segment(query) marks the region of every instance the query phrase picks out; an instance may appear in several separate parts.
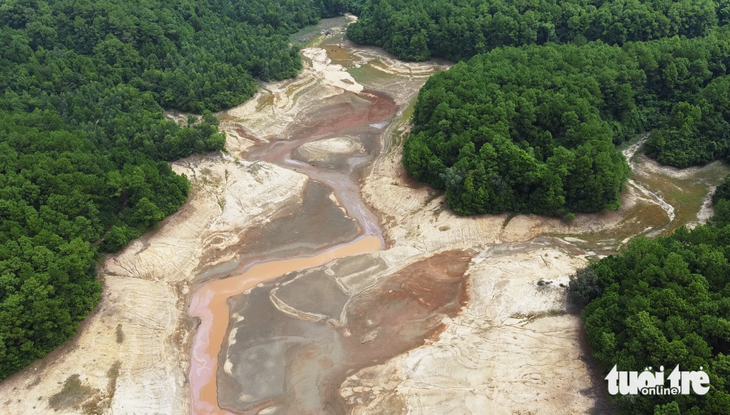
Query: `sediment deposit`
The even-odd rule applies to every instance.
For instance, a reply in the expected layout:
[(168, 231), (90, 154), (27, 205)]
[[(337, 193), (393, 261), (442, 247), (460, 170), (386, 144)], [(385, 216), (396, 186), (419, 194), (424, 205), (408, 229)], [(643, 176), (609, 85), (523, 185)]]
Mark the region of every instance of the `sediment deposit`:
[(326, 266), (289, 274), (284, 277), (262, 285), (229, 300), (232, 324), (220, 355), (226, 358), (218, 363), (219, 405), (233, 412), (269, 411), (281, 414), (344, 414), (345, 405), (337, 387), (350, 372), (388, 359), (422, 344), (424, 340), (443, 329), (442, 318), (456, 315), (466, 302), (466, 271), (471, 256), (461, 251), (450, 251), (420, 260), (394, 273), (392, 269), (402, 264), (390, 262), (380, 254), (355, 256), (334, 261)]

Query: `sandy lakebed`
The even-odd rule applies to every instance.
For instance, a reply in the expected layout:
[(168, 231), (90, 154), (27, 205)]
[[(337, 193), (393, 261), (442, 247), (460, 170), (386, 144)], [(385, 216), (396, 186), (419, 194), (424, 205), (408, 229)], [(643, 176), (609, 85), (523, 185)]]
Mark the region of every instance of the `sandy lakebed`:
[[(154, 229), (102, 263), (99, 274), (104, 286), (101, 302), (73, 339), (45, 358), (0, 383), (0, 412), (11, 415), (52, 414), (484, 414), (558, 414), (611, 413), (603, 382), (588, 349), (579, 317), (568, 310), (563, 287), (571, 274), (591, 260), (617, 251), (636, 235), (660, 235), (682, 225), (700, 223), (712, 213), (706, 197), (729, 171), (722, 163), (683, 171), (661, 167), (638, 152), (641, 141), (623, 150), (634, 170), (618, 211), (578, 216), (571, 222), (533, 215), (457, 217), (446, 207), (443, 194), (411, 180), (400, 165), (401, 150), (418, 91), (432, 73), (448, 69), (450, 62), (403, 63), (377, 48), (359, 47), (344, 39), (342, 31), (350, 16), (326, 20), (291, 37), (302, 48), (304, 70), (294, 79), (262, 84), (259, 92), (243, 105), (217, 114), (227, 138), (226, 152), (195, 156), (172, 163), (173, 170), (190, 178), (192, 191), (186, 204)], [(186, 114), (168, 113), (169, 118), (186, 120)]]

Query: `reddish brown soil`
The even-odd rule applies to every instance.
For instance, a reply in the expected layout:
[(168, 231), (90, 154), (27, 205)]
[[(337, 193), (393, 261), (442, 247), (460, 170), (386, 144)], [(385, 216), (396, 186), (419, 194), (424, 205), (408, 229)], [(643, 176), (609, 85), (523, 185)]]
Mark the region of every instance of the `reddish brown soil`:
[[(382, 359), (383, 353), (396, 355), (423, 344), (424, 340), (437, 334), (445, 327), (441, 321), (444, 316), (454, 317), (468, 301), (466, 272), (471, 257), (464, 251), (448, 251), (413, 264), (389, 277), (385, 282), (362, 297), (354, 299), (348, 310), (348, 325), (351, 335), (346, 343), (353, 354), (359, 356), (358, 360)], [(378, 336), (364, 347), (361, 339), (377, 327), (380, 331)]]
[(312, 121), (306, 124), (300, 124), (292, 130), (291, 136), (320, 136), (335, 132), (342, 132), (359, 127), (365, 127), (371, 124), (376, 124), (389, 119), (394, 115), (398, 106), (392, 98), (380, 92), (364, 90), (359, 97), (369, 101), (370, 105), (354, 105), (350, 102), (339, 103), (322, 109), (311, 115)]

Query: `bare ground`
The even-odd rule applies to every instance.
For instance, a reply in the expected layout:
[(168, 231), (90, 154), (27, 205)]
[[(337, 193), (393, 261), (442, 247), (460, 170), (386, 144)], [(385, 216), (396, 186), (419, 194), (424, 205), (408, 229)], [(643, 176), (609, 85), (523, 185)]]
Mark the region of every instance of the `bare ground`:
[[(350, 405), (350, 414), (513, 414), (522, 413), (545, 414), (589, 414), (596, 405), (593, 389), (599, 388), (586, 365), (580, 343), (581, 327), (578, 317), (566, 313), (564, 292), (560, 285), (575, 268), (585, 265), (585, 260), (570, 255), (543, 242), (486, 247), (473, 261), (470, 269), (470, 302), (458, 317), (445, 319), (446, 329), (433, 341), (381, 364), (364, 369), (350, 376), (342, 385), (340, 391)], [(554, 282), (541, 286), (537, 284), (540, 278)]]

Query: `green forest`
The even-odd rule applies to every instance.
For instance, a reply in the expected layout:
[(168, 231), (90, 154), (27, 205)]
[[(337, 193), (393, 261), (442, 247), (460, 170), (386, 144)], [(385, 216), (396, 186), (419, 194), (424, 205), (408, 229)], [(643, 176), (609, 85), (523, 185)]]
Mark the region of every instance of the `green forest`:
[(619, 144), (647, 131), (652, 134), (645, 147), (646, 153), (663, 164), (682, 168), (727, 158), (730, 150), (730, 110), (728, 72), (730, 3), (726, 1), (606, 1), (396, 0), (369, 0), (350, 7), (360, 13), (360, 20), (348, 27), (347, 34), (354, 42), (381, 46), (404, 60), (421, 60), (436, 56), (461, 62), (444, 73), (431, 77), (419, 94), (411, 134), (405, 142), (403, 164), (412, 177), (445, 191), (448, 203), (457, 214), (514, 212), (546, 214), (571, 218), (575, 212), (594, 212), (619, 208), (619, 193), (628, 175), (628, 165), (610, 143)]
[(413, 121), (413, 129), (404, 146), (403, 165), (413, 177), (445, 191), (448, 203), (458, 214), (524, 212), (563, 216), (576, 212), (595, 212), (619, 207), (619, 193), (629, 173), (628, 164), (614, 146), (645, 131), (652, 131), (646, 146), (647, 154), (662, 163), (682, 168), (728, 157), (730, 146), (730, 80), (726, 76), (730, 67), (730, 29), (721, 26), (706, 36), (689, 39), (676, 37), (647, 42), (630, 42), (621, 47), (597, 41), (582, 46), (549, 44), (499, 48), (455, 65), (449, 70), (432, 76), (418, 94)]
[(702, 415), (726, 414), (730, 405), (730, 278), (730, 199), (730, 180), (726, 179), (715, 195), (714, 201), (717, 212), (708, 226), (700, 226), (690, 231), (683, 227), (670, 236), (655, 239), (635, 238), (622, 254), (607, 257), (571, 278), (569, 293), (574, 302), (588, 303), (582, 314), (592, 351), (607, 373), (616, 364), (619, 370), (640, 370), (646, 366), (672, 368), (678, 364), (684, 370), (697, 370), (702, 366), (709, 376), (711, 388), (707, 395), (649, 396), (615, 396), (614, 402), (621, 413), (634, 414), (677, 415), (681, 414)]
[[(100, 300), (101, 286), (95, 271), (103, 253), (116, 252), (181, 207), (191, 190), (187, 177), (175, 174), (167, 163), (194, 154), (223, 150), (225, 141), (213, 112), (241, 104), (256, 92), (257, 82), (294, 77), (303, 66), (297, 48), (289, 45), (289, 35), (321, 19), (350, 11), (361, 17), (346, 33), (355, 42), (381, 46), (403, 59), (419, 61), (435, 56), (462, 62), (430, 78), (419, 93), (401, 161), (411, 176), (445, 192), (448, 203), (457, 214), (528, 212), (571, 218), (575, 212), (596, 212), (620, 207), (619, 195), (631, 171), (616, 146), (649, 132), (645, 153), (662, 163), (682, 168), (730, 157), (730, 4), (729, 0), (567, 0), (253, 0), (139, 0), (4, 0), (0, 5), (0, 381), (45, 355), (71, 337)], [(628, 414), (718, 414), (730, 407), (730, 179), (712, 197), (716, 213), (710, 224), (657, 239), (636, 238), (624, 251), (578, 272), (568, 288), (571, 299), (586, 306), (582, 314), (594, 354), (607, 370), (615, 364), (626, 370), (657, 365), (708, 368), (713, 390), (705, 396), (618, 398), (616, 405)], [(163, 116), (170, 108), (203, 115), (181, 126)]]
[[(174, 174), (167, 162), (199, 153), (223, 149), (226, 136), (218, 132), (218, 120), (209, 113), (240, 104), (255, 93), (258, 80), (276, 80), (294, 76), (302, 66), (297, 49), (289, 46), (288, 36), (300, 28), (341, 12), (343, 5), (336, 0), (230, 2), (223, 0), (145, 0), (132, 2), (119, 0), (7, 0), (0, 3), (0, 380), (48, 353), (75, 333), (78, 325), (99, 301), (101, 287), (95, 276), (100, 252), (115, 252), (184, 204), (190, 188), (186, 177)], [(165, 118), (162, 109), (174, 109), (204, 114), (200, 121), (181, 126)]]
[(510, 0), (365, 0), (354, 4), (351, 8), (359, 17), (359, 21), (347, 28), (348, 37), (357, 43), (380, 46), (402, 59), (419, 61), (434, 57), (441, 57), (455, 61), (466, 60), (477, 54), (484, 53), (498, 47), (571, 42), (581, 45), (588, 41), (601, 40), (609, 44), (622, 45), (627, 42), (653, 40), (677, 35), (687, 37), (704, 36), (717, 26), (726, 24), (730, 18), (730, 2), (725, 0)]

